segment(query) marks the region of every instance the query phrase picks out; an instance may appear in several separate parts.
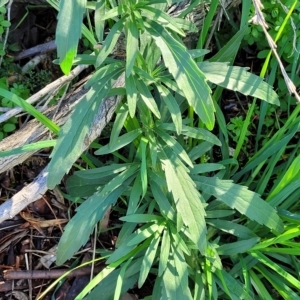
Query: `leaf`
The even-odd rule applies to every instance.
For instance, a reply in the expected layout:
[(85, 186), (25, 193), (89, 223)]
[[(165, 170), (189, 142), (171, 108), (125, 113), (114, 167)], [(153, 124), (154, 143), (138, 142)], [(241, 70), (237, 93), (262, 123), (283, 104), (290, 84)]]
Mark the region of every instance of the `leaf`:
[(131, 75), (125, 78), (125, 82), (127, 98), (128, 108), (131, 119), (132, 118), (135, 116), (137, 100), (137, 92), (135, 80), (133, 76), (134, 75)]
[(241, 42), (243, 39), (245, 34), (248, 27), (248, 25), (244, 25), (226, 44), (226, 45), (219, 50), (218, 53), (209, 59), (210, 62), (228, 62), (232, 64), (235, 58), (236, 54), (240, 47)]
[(152, 97), (151, 93), (146, 85), (143, 81), (140, 80), (136, 81), (137, 88), (140, 96), (146, 105), (159, 120), (161, 117), (160, 112), (158, 108), (154, 98)]
[[(75, 299), (76, 300), (86, 299), (91, 300), (112, 300), (114, 296), (116, 285), (117, 279), (120, 273), (121, 268), (115, 269), (110, 266), (108, 266), (94, 277), (92, 281), (87, 285)], [(122, 285), (121, 294), (124, 294), (128, 289), (132, 288), (137, 281), (140, 269), (142, 258), (134, 259), (127, 268), (124, 275)], [(90, 292), (87, 298), (85, 296)]]
[(169, 90), (162, 85), (158, 85), (156, 86), (159, 91), (163, 101), (164, 101), (171, 115), (174, 125), (176, 129), (176, 133), (179, 135), (181, 134), (182, 126), (182, 117), (181, 113), (180, 108), (176, 100), (172, 95)]
[(245, 239), (249, 239), (255, 237), (256, 237), (255, 233), (249, 229), (245, 226), (229, 221), (224, 220), (212, 219), (211, 220), (207, 220), (207, 224), (208, 224), (215, 227), (220, 230), (238, 237), (238, 238)]
[(34, 143), (25, 145), (21, 147), (16, 148), (6, 151), (1, 151), (0, 153), (0, 157), (3, 157), (12, 155), (16, 155), (28, 152), (35, 151), (45, 148), (52, 147), (56, 145), (56, 140), (48, 140), (46, 141), (41, 141)]
[(168, 189), (172, 193), (177, 210), (178, 215), (180, 215), (184, 223), (189, 229), (191, 239), (198, 247), (201, 253), (205, 253), (206, 247), (206, 234), (205, 211), (195, 184), (188, 174), (188, 170), (183, 165), (178, 158), (175, 158), (174, 154), (167, 153), (161, 160), (165, 173)]
[(158, 127), (154, 129), (155, 133), (161, 138), (163, 143), (164, 143), (178, 156), (187, 164), (191, 167), (193, 166), (193, 164), (185, 150), (183, 148), (176, 140), (163, 130), (159, 129), (159, 127)]
[(289, 273), (290, 272), (285, 271), (282, 267), (275, 263), (270, 259), (262, 253), (259, 251), (254, 251), (256, 252), (252, 252), (249, 254), (258, 260), (258, 261), (275, 271), (278, 275), (283, 277), (284, 279), (285, 280), (295, 287), (299, 292), (300, 288), (300, 281)]
[(81, 35), (81, 27), (83, 19), (83, 15), (85, 11), (86, 7), (86, 0), (63, 0), (59, 2), (59, 7), (58, 22), (56, 32), (56, 37), (55, 41), (57, 46), (57, 50), (58, 56), (60, 60), (60, 65), (62, 70), (65, 75), (69, 74), (72, 66), (73, 60), (76, 55), (78, 42)]
[(141, 267), (140, 276), (138, 282), (138, 286), (140, 289), (145, 282), (149, 273), (151, 267), (154, 261), (157, 251), (160, 240), (160, 233), (157, 232), (154, 236), (148, 248), (147, 249), (142, 262)]
[(188, 281), (188, 274), (187, 265), (184, 259), (183, 254), (176, 249), (173, 248), (173, 255), (170, 255), (166, 270), (163, 275), (162, 288), (162, 299), (166, 300), (169, 299), (192, 300), (192, 296), (189, 288)]
[(211, 163), (205, 163), (201, 164), (195, 164), (193, 168), (190, 170), (190, 174), (196, 174), (212, 172), (219, 170), (225, 169), (225, 166), (221, 164)]
[(108, 165), (103, 167), (85, 170), (80, 171), (76, 171), (73, 175), (67, 178), (66, 184), (68, 193), (73, 196), (84, 197), (91, 196), (96, 192), (98, 188), (104, 186), (109, 182), (119, 173), (124, 171), (129, 168), (133, 164), (130, 163), (126, 164), (116, 164)]
[(280, 104), (278, 96), (271, 86), (265, 82), (264, 82), (262, 78), (258, 76), (251, 73), (247, 72), (247, 68), (237, 67), (228, 66), (227, 63), (217, 63), (219, 62), (210, 63), (206, 61), (198, 64), (200, 68), (210, 82), (231, 90), (237, 91), (245, 95), (249, 95), (263, 100), (275, 105), (279, 105)]
[(148, 172), (147, 163), (147, 148), (148, 140), (144, 137), (142, 137), (140, 143), (138, 151), (139, 154), (140, 152), (141, 160), (141, 165), (140, 172), (142, 188), (142, 197), (144, 198), (146, 194), (148, 186), (148, 177), (147, 170)]
[[(169, 201), (157, 183), (152, 180), (150, 182), (151, 190), (153, 194), (154, 198), (159, 206), (161, 213), (174, 222), (176, 221), (176, 215), (175, 211), (171, 205), (170, 205)], [(150, 178), (152, 177), (150, 172)]]
[(110, 136), (109, 147), (112, 147), (117, 141), (119, 137), (119, 135), (124, 125), (126, 119), (128, 115), (128, 111), (124, 105), (122, 105), (118, 110), (114, 121)]
[(146, 214), (131, 214), (133, 215), (129, 215), (122, 217), (118, 218), (122, 221), (137, 223), (141, 223), (156, 222), (163, 222), (164, 220), (164, 218), (160, 216), (156, 215)]
[(138, 43), (139, 33), (138, 26), (135, 20), (134, 14), (131, 14), (126, 23), (127, 34), (126, 39), (127, 37), (126, 44), (126, 72), (125, 70), (126, 77), (129, 77), (132, 73), (132, 71), (136, 56), (138, 52)]
[(124, 23), (125, 17), (122, 17), (118, 22), (114, 24), (102, 45), (101, 49), (97, 57), (95, 66), (98, 68), (104, 61), (107, 57), (113, 50), (116, 44), (121, 33), (122, 28), (124, 27)]
[(8, 99), (23, 109), (34, 117), (40, 122), (48, 128), (54, 133), (58, 133), (60, 127), (57, 125), (51, 120), (45, 116), (39, 111), (25, 100), (13, 93), (2, 88), (0, 88), (0, 96), (1, 96)]
[(211, 95), (211, 91), (206, 81), (205, 75), (202, 73), (184, 45), (172, 37), (165, 28), (153, 21), (148, 23), (145, 22), (145, 29), (151, 34), (157, 45), (161, 50), (164, 61), (165, 64), (173, 76), (179, 87), (185, 95), (190, 106), (192, 107), (209, 130), (213, 129), (214, 125), (214, 113), (215, 109)]
[[(229, 292), (233, 295), (227, 295), (232, 299), (245, 299), (250, 300), (255, 299), (255, 298), (251, 291), (250, 296), (245, 289), (243, 284), (241, 284), (241, 282), (237, 280), (228, 273), (223, 269), (224, 270), (218, 270), (215, 277), (218, 285), (222, 288), (223, 291), (229, 290)], [(225, 284), (225, 287), (222, 283), (223, 280)], [(235, 298), (232, 297), (235, 296)]]
[(102, 219), (107, 210), (110, 205), (114, 204), (121, 194), (126, 190), (128, 186), (134, 178), (134, 174), (138, 171), (138, 165), (132, 165), (132, 167), (119, 174), (106, 185), (100, 192), (96, 193), (85, 201), (77, 210), (76, 214), (67, 225), (58, 245), (57, 258), (57, 264), (59, 265), (63, 264), (66, 260), (70, 259), (77, 250), (86, 243), (97, 222)]
[[(222, 145), (219, 139), (213, 134), (207, 130), (202, 128), (190, 127), (191, 126), (182, 125), (182, 129), (181, 134), (197, 139), (204, 140), (213, 144), (220, 146)], [(174, 128), (173, 124), (167, 123), (163, 123), (159, 125), (159, 127), (165, 130), (170, 130), (175, 131), (175, 126)]]
[(133, 141), (142, 134), (143, 130), (141, 129), (135, 129), (119, 137), (111, 147), (109, 144), (108, 144), (104, 146), (96, 151), (95, 152), (96, 155), (102, 155), (106, 154), (111, 153), (118, 150), (127, 145)]
[(247, 216), (250, 219), (255, 221), (260, 224), (264, 225), (278, 232), (282, 232), (284, 228), (281, 220), (277, 214), (275, 209), (272, 207), (257, 194), (251, 191), (246, 187), (232, 183), (232, 181), (228, 180), (220, 180), (217, 178), (211, 178), (199, 176), (195, 176), (194, 179), (199, 189), (205, 193), (210, 195), (214, 195), (215, 197), (223, 202), (230, 207), (237, 210), (242, 214)]
[(153, 7), (148, 6), (144, 6), (142, 9), (142, 11), (146, 17), (152, 20), (154, 20), (161, 25), (170, 29), (182, 36), (184, 37), (185, 35), (184, 31), (180, 29), (180, 28), (174, 19), (164, 12), (160, 10)]
[(292, 162), (281, 179), (280, 182), (278, 182), (273, 190), (269, 195), (267, 199), (268, 201), (273, 198), (285, 188), (292, 183), (300, 179), (300, 155), (299, 155), (295, 158), (294, 158)]
[(97, 38), (100, 43), (101, 41), (102, 43), (105, 24), (105, 23), (102, 19), (101, 21), (101, 17), (105, 15), (105, 0), (100, 0), (95, 3), (94, 21), (96, 25), (97, 23), (97, 26), (95, 26), (95, 31)]
[(78, 158), (84, 150), (83, 144), (94, 118), (98, 111), (103, 99), (105, 98), (108, 92), (110, 84), (110, 81), (106, 82), (99, 81), (91, 87), (91, 88), (78, 104), (76, 106), (71, 116), (64, 125), (60, 131), (56, 146), (51, 155), (52, 158), (48, 166), (49, 175), (47, 181), (47, 185), (49, 189), (54, 188), (61, 180), (64, 175), (69, 171), (73, 164)]
[(217, 249), (218, 254), (221, 255), (227, 255), (231, 256), (232, 255), (236, 255), (240, 253), (243, 253), (247, 251), (253, 247), (260, 239), (259, 237), (255, 237), (246, 240), (242, 240), (228, 244), (220, 245)]
[(168, 230), (164, 230), (162, 240), (161, 242), (160, 253), (159, 263), (158, 276), (161, 277), (165, 270), (166, 270), (169, 256), (171, 243), (170, 236)]
[(159, 230), (163, 226), (156, 224), (158, 223), (154, 223), (152, 224), (146, 224), (139, 229), (138, 229), (137, 233), (127, 244), (127, 246), (131, 246), (136, 245), (142, 242), (150, 237)]

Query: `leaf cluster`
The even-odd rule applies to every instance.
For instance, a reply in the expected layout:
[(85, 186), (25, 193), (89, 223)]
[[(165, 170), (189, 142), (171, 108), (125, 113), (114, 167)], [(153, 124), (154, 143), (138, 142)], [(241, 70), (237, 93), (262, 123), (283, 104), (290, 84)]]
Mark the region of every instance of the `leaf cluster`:
[[(68, 199), (80, 200), (74, 217), (70, 220), (58, 245), (57, 264), (61, 265), (71, 258), (78, 249), (86, 244), (93, 229), (100, 233), (98, 225), (110, 208), (117, 208), (120, 202), (125, 207), (119, 219), (122, 224), (114, 251), (108, 253), (107, 267), (92, 280), (76, 299), (117, 299), (137, 282), (139, 287), (144, 285), (150, 273), (155, 275), (152, 299), (273, 299), (274, 290), (286, 299), (298, 299), (300, 284), (297, 273), (299, 262), (294, 255), (300, 251), (295, 239), (299, 236), (299, 215), (292, 210), (298, 205), (295, 196), (299, 183), (299, 153), (297, 145), (288, 163), (280, 164), (280, 157), (299, 129), (299, 109), (290, 116), (287, 122), (240, 170), (237, 159), (240, 149), (236, 149), (232, 159), (229, 155), (229, 140), (224, 116), (218, 103), (223, 88), (231, 89), (274, 105), (279, 105), (279, 98), (271, 86), (245, 68), (233, 66), (227, 62), (233, 61), (248, 27), (243, 25), (230, 40), (209, 60), (204, 60), (205, 49), (188, 50), (183, 42), (186, 32), (195, 30), (194, 25), (182, 17), (172, 18), (166, 13), (167, 1), (141, 1), (123, 0), (118, 5), (113, 1), (100, 1), (89, 3), (85, 0), (67, 1), (61, 0), (59, 4), (59, 19), (56, 37), (60, 66), (67, 74), (75, 64), (90, 64), (96, 69), (85, 86), (88, 91), (71, 116), (59, 131), (48, 169), (48, 188), (55, 187), (80, 156), (91, 127), (95, 125), (95, 116), (105, 105), (107, 97), (124, 97), (117, 107), (108, 142), (102, 145), (98, 139), (91, 146), (95, 155), (85, 154), (89, 167), (74, 173), (67, 181)], [(93, 54), (77, 54), (77, 45), (82, 33), (96, 47)], [(89, 29), (81, 23), (87, 8), (93, 10), (95, 29)], [(125, 60), (110, 56), (120, 39), (126, 50)], [(122, 75), (125, 79), (124, 87), (114, 88), (113, 84)], [(220, 161), (214, 160), (215, 148), (222, 152)], [(243, 125), (240, 135), (245, 137), (247, 128)], [(57, 125), (52, 129), (58, 131)]]

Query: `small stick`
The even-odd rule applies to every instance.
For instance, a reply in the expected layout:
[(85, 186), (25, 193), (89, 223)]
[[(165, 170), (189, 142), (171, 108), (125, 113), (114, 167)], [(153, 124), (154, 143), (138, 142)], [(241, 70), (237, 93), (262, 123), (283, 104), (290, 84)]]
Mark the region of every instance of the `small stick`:
[[(56, 279), (63, 275), (64, 274), (70, 270), (68, 269), (54, 269), (52, 270), (28, 270), (30, 271), (24, 270), (7, 270), (2, 273), (4, 273), (3, 275), (5, 280), (24, 279), (30, 280), (37, 279)], [(69, 274), (66, 276), (69, 278), (73, 277), (86, 275), (90, 274), (91, 270), (91, 267), (82, 267), (84, 268), (77, 269), (73, 271)], [(105, 267), (105, 265), (102, 265), (94, 267), (94, 273), (98, 273), (102, 271)]]

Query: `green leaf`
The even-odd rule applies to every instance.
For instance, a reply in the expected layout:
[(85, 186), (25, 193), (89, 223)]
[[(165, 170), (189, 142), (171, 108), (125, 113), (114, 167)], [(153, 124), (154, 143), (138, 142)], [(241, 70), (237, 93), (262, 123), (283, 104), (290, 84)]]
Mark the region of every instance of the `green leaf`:
[(161, 299), (173, 299), (188, 300), (192, 300), (192, 296), (189, 288), (188, 281), (188, 274), (187, 265), (184, 258), (183, 254), (178, 250), (173, 248), (172, 255), (170, 255), (166, 270), (163, 275), (162, 290), (162, 295)]
[(144, 197), (145, 196), (147, 191), (148, 185), (147, 165), (147, 147), (148, 141), (146, 138), (142, 137), (140, 143), (138, 151), (138, 154), (140, 151), (141, 159), (141, 165), (140, 172), (141, 176), (142, 192), (143, 190), (142, 197)]
[(173, 195), (175, 204), (177, 209), (177, 213), (181, 216), (183, 222), (189, 229), (191, 239), (198, 247), (201, 253), (205, 253), (206, 245), (206, 233), (205, 212), (203, 204), (201, 201), (201, 197), (193, 180), (189, 177), (187, 168), (185, 168), (178, 158), (175, 158), (174, 154), (167, 153), (161, 159), (167, 183), (168, 189)]
[(54, 133), (58, 133), (60, 127), (53, 122), (36, 109), (30, 104), (20, 97), (13, 93), (2, 88), (0, 88), (0, 96), (1, 96), (8, 99), (14, 103), (19, 106), (34, 117), (40, 122), (48, 128)]
[(133, 14), (131, 14), (126, 23), (127, 34), (126, 38), (126, 69), (125, 73), (127, 78), (131, 75), (136, 56), (138, 52), (138, 41), (139, 35), (138, 26), (135, 20), (135, 18)]
[(249, 95), (263, 100), (275, 105), (279, 105), (280, 104), (278, 96), (271, 86), (265, 82), (264, 82), (262, 78), (256, 75), (247, 72), (247, 68), (235, 67), (230, 66), (226, 63), (210, 63), (206, 61), (198, 64), (200, 68), (210, 82), (231, 90), (237, 91), (245, 95)]
[(151, 93), (146, 85), (143, 81), (139, 80), (135, 82), (136, 83), (139, 94), (141, 98), (147, 106), (159, 120), (161, 117), (160, 112), (154, 98), (152, 97)]
[(72, 176), (68, 177), (66, 182), (67, 190), (70, 195), (81, 197), (85, 197), (93, 195), (97, 190), (100, 187), (104, 186), (109, 182), (119, 173), (124, 171), (129, 168), (133, 164), (129, 163), (127, 164), (116, 164), (108, 165), (103, 167), (85, 170), (80, 171), (76, 171)]
[(171, 243), (170, 235), (168, 231), (169, 230), (164, 230), (162, 239), (161, 243), (160, 252), (159, 265), (158, 276), (161, 277), (165, 270), (166, 270), (169, 256)]
[(281, 276), (292, 285), (299, 291), (300, 289), (300, 281), (286, 271), (281, 267), (259, 251), (254, 251), (256, 252), (251, 252), (250, 255), (254, 257), (259, 261), (273, 270), (280, 276)]
[[(212, 219), (211, 220), (207, 220), (207, 224), (208, 224), (217, 228), (222, 231), (235, 236), (242, 239), (249, 239), (255, 237), (256, 237), (255, 233), (249, 229), (245, 226), (229, 221), (224, 220)], [(206, 212), (209, 213), (209, 212), (210, 211)]]
[[(250, 300), (255, 299), (253, 294), (252, 293), (248, 294), (246, 290), (244, 289), (244, 285), (233, 277), (223, 269), (224, 270), (218, 270), (215, 277), (218, 285), (222, 288), (223, 291), (229, 290), (229, 292), (233, 295), (227, 295), (232, 299), (245, 299)], [(225, 284), (225, 287), (222, 283), (223, 280)], [(236, 296), (235, 297), (235, 298), (232, 297)]]
[(16, 129), (16, 125), (11, 123), (5, 123), (3, 126), (3, 131), (7, 133), (12, 132)]
[(127, 145), (133, 141), (139, 136), (142, 134), (143, 130), (141, 129), (135, 129), (119, 137), (111, 147), (109, 144), (108, 144), (104, 146), (95, 152), (96, 155), (102, 155), (106, 154), (111, 153), (118, 150)]
[(278, 232), (282, 232), (284, 228), (281, 220), (274, 209), (257, 194), (247, 189), (247, 187), (239, 185), (233, 183), (229, 180), (220, 180), (217, 178), (211, 178), (199, 176), (195, 176), (194, 179), (199, 189), (203, 191), (205, 194), (214, 195), (218, 199), (222, 201), (231, 208), (236, 209), (242, 214), (246, 215), (249, 219), (254, 220), (258, 223), (266, 226), (273, 230)]
[(101, 49), (97, 57), (95, 66), (98, 68), (104, 61), (107, 57), (113, 50), (116, 44), (121, 33), (121, 31), (124, 26), (125, 16), (118, 21), (118, 22), (114, 24), (102, 45)]
[(118, 110), (116, 114), (115, 120), (113, 124), (113, 128), (112, 128), (110, 136), (109, 147), (112, 147), (117, 141), (119, 137), (119, 135), (124, 125), (126, 119), (128, 115), (128, 111), (124, 105), (122, 105)]
[(156, 86), (159, 91), (163, 101), (164, 101), (171, 115), (174, 125), (176, 129), (176, 133), (179, 135), (181, 134), (182, 126), (182, 117), (181, 113), (180, 108), (176, 100), (172, 95), (168, 89), (161, 85), (158, 85)]
[(131, 119), (132, 118), (135, 116), (137, 100), (137, 92), (135, 80), (133, 76), (134, 75), (131, 75), (125, 78), (125, 82), (127, 98), (128, 108)]
[(110, 81), (106, 82), (99, 81), (91, 87), (91, 88), (88, 92), (76, 106), (71, 116), (67, 121), (62, 128), (57, 141), (57, 144), (51, 155), (52, 158), (48, 166), (49, 174), (47, 181), (48, 188), (51, 189), (60, 182), (62, 178), (70, 169), (75, 161), (76, 161), (83, 151), (83, 144), (96, 114), (97, 114), (102, 101), (106, 96), (109, 90)]
[(281, 191), (290, 184), (300, 179), (300, 155), (299, 155), (295, 158), (294, 158), (291, 164), (281, 179), (277, 184), (273, 190), (269, 195), (267, 199), (268, 201), (273, 198)]
[(187, 164), (191, 167), (193, 167), (193, 164), (185, 150), (183, 148), (176, 140), (163, 130), (159, 129), (159, 127), (158, 127), (153, 130), (157, 133), (157, 135), (161, 138), (163, 143), (164, 143), (178, 156)]
[(97, 222), (102, 219), (110, 205), (114, 204), (120, 196), (127, 188), (134, 178), (134, 174), (138, 171), (138, 165), (132, 165), (132, 167), (119, 174), (106, 185), (101, 191), (96, 193), (85, 201), (77, 210), (76, 214), (70, 221), (65, 228), (64, 234), (59, 241), (57, 255), (57, 264), (59, 265), (63, 264), (66, 260), (70, 259), (77, 250), (86, 243)]
[(225, 166), (221, 164), (209, 163), (205, 163), (201, 164), (195, 164), (193, 168), (190, 170), (190, 174), (196, 174), (212, 172), (219, 170), (225, 169)]
[(160, 216), (156, 215), (146, 214), (131, 214), (133, 215), (129, 215), (119, 218), (122, 221), (137, 223), (141, 223), (156, 222), (163, 222), (164, 220), (164, 218)]
[(16, 155), (28, 152), (35, 151), (45, 148), (52, 147), (56, 145), (56, 140), (49, 140), (45, 141), (41, 141), (34, 143), (22, 146), (22, 147), (15, 148), (11, 150), (5, 151), (1, 151), (0, 153), (0, 157), (3, 157), (12, 155)]
[(259, 237), (255, 237), (253, 238), (239, 241), (228, 244), (222, 245), (217, 248), (217, 251), (219, 255), (236, 255), (240, 253), (243, 253), (247, 251), (255, 245), (260, 239)]
[(180, 29), (180, 28), (174, 19), (164, 12), (160, 10), (153, 7), (148, 6), (144, 6), (142, 9), (142, 11), (149, 19), (154, 20), (161, 25), (170, 29), (182, 36), (184, 37), (185, 35), (184, 31)]
[(155, 233), (161, 228), (163, 228), (163, 226), (156, 224), (158, 223), (154, 223), (152, 224), (146, 224), (139, 229), (138, 229), (137, 233), (127, 244), (127, 246), (131, 246), (136, 245), (142, 242), (150, 237)]
[(155, 22), (144, 23), (146, 30), (151, 34), (157, 45), (161, 50), (164, 62), (180, 88), (185, 95), (190, 106), (192, 107), (209, 130), (213, 129), (214, 125), (214, 113), (215, 109), (211, 95), (211, 91), (206, 81), (205, 75), (202, 73), (184, 45), (172, 37), (165, 28)]
[(105, 0), (100, 0), (96, 2), (95, 6), (94, 19), (96, 25), (97, 23), (97, 26), (95, 26), (95, 31), (97, 38), (100, 43), (101, 41), (102, 43), (105, 24), (105, 23), (102, 19), (101, 21), (101, 17), (105, 15)]
[(63, 0), (59, 2), (59, 7), (58, 22), (56, 32), (56, 37), (55, 41), (57, 46), (57, 50), (58, 56), (60, 60), (60, 65), (62, 70), (64, 74), (68, 74), (70, 71), (72, 66), (73, 60), (76, 55), (78, 42), (81, 35), (81, 27), (83, 19), (83, 15), (85, 11), (86, 7), (86, 0)]
[(147, 249), (142, 262), (139, 280), (138, 281), (138, 287), (141, 288), (141, 287), (144, 283), (146, 280), (149, 273), (151, 267), (154, 261), (157, 251), (160, 240), (160, 233), (156, 233), (153, 238), (148, 248)]
[[(218, 138), (213, 134), (207, 130), (202, 128), (190, 127), (191, 126), (182, 125), (182, 129), (181, 134), (184, 135), (191, 137), (195, 139), (205, 140), (206, 141), (219, 146), (222, 146), (222, 144)], [(175, 128), (173, 124), (167, 123), (163, 123), (159, 125), (159, 127), (165, 130), (170, 130), (175, 131)]]
[[(150, 181), (151, 190), (156, 201), (159, 206), (161, 213), (165, 215), (166, 217), (174, 222), (176, 221), (176, 214), (174, 209), (169, 202), (169, 201), (166, 196), (163, 192), (159, 186), (155, 181), (151, 180)], [(151, 171), (149, 175), (152, 180), (153, 174), (152, 176)], [(164, 181), (161, 177), (161, 181), (164, 182)]]
[(241, 42), (243, 39), (245, 34), (248, 27), (248, 25), (245, 25), (227, 42), (225, 46), (218, 51), (219, 52), (208, 60), (211, 62), (229, 62), (232, 64), (238, 50), (239, 50)]

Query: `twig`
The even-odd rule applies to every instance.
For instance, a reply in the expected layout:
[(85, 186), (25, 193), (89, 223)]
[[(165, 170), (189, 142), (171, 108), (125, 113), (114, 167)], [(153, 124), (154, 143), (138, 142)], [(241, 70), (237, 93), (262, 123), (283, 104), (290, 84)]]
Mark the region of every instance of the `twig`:
[(35, 46), (31, 48), (24, 50), (13, 57), (14, 61), (19, 60), (20, 60), (33, 56), (38, 55), (45, 54), (52, 51), (56, 50), (57, 46), (56, 47), (55, 41), (51, 41), (40, 45)]
[[(3, 272), (4, 274), (4, 280), (22, 279), (26, 279), (30, 280), (37, 279), (54, 279), (58, 278), (63, 275), (70, 270), (68, 269), (56, 269), (52, 270), (28, 270), (30, 271), (24, 270), (8, 270)], [(91, 273), (91, 268), (89, 267), (82, 267), (84, 268), (77, 269), (73, 271), (69, 274), (67, 276), (68, 278), (86, 275)], [(101, 266), (96, 266), (94, 269), (94, 273), (98, 273), (102, 271), (105, 266), (99, 265)]]
[[(13, 2), (13, 0), (10, 0), (7, 6), (7, 20), (10, 21), (10, 18), (11, 6)], [(5, 51), (7, 41), (9, 33), (9, 26), (6, 30), (5, 36), (3, 44), (3, 49), (1, 50)], [(5, 56), (0, 56), (0, 69), (2, 64), (3, 58)]]

